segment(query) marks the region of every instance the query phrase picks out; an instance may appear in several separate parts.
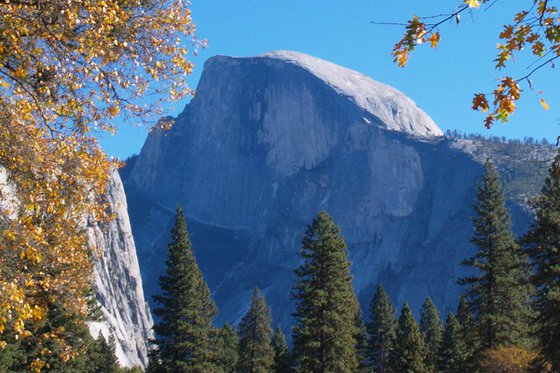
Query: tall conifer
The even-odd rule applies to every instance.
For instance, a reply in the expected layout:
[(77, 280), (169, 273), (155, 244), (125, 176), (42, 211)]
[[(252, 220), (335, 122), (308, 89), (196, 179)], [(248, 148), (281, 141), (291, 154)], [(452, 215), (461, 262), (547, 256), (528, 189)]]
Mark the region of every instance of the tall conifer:
[(491, 161), (487, 160), (485, 164), (485, 173), (476, 191), (477, 199), (475, 207), (476, 216), (472, 219), (474, 227), (474, 235), (471, 242), (477, 246), (477, 253), (462, 264), (475, 268), (477, 274), (460, 280), (461, 284), (467, 285), (467, 294), (477, 317), (480, 339), (483, 349), (490, 349), (500, 346), (525, 345), (529, 334), (528, 324), (530, 316), (529, 306), (530, 302), (530, 291), (526, 260), (511, 231), (511, 222), (509, 210), (505, 207), (505, 197), (499, 176)]
[(300, 254), (304, 262), (295, 272), (298, 278), (292, 295), (296, 302), (295, 325), (293, 335), (297, 371), (309, 373), (342, 372), (355, 372), (360, 368), (356, 350), (359, 331), (356, 321), (358, 313), (358, 304), (353, 290), (346, 244), (338, 227), (326, 212), (321, 212), (309, 226), (302, 240), (302, 249)]
[(419, 326), (422, 333), (423, 334), (427, 349), (427, 355), (426, 364), (428, 371), (433, 371), (437, 364), (438, 355), (441, 345), (443, 337), (443, 324), (441, 320), (437, 309), (429, 296), (423, 304), (421, 309)]
[(368, 348), (367, 350), (368, 366), (372, 368), (374, 372), (385, 373), (387, 370), (387, 364), (389, 353), (395, 337), (396, 317), (394, 308), (388, 295), (381, 284), (378, 284), (376, 291), (371, 303), (370, 308), (371, 319), (367, 325), (368, 337)]
[(159, 280), (162, 294), (153, 297), (158, 306), (154, 312), (159, 318), (153, 327), (157, 337), (155, 342), (158, 346), (163, 368), (170, 372), (180, 372), (207, 373), (217, 371), (210, 343), (213, 327), (212, 323), (217, 311), (208, 287), (203, 278), (192, 251), (184, 215), (182, 209), (178, 209), (175, 218), (175, 224), (171, 232), (171, 238), (168, 248), (168, 256), (165, 275), (161, 276)]
[(223, 373), (235, 373), (239, 358), (239, 339), (237, 329), (231, 326), (226, 322), (222, 329), (216, 330), (216, 364)]
[(545, 184), (540, 194), (534, 202), (536, 213), (536, 220), (523, 240), (524, 246), (531, 259), (533, 270), (532, 282), (536, 290), (536, 295), (534, 304), (537, 315), (535, 324), (541, 363), (550, 364), (554, 372), (560, 372), (560, 151), (550, 168)]
[(239, 328), (239, 352), (238, 371), (241, 373), (268, 373), (274, 371), (274, 352), (271, 343), (272, 332), (271, 325), (271, 311), (267, 304), (263, 295), (258, 288), (255, 287), (251, 300), (249, 309), (246, 314), (242, 319)]
[(417, 373), (422, 373), (427, 371), (426, 364), (427, 349), (421, 332), (415, 320), (411, 310), (406, 302), (402, 309), (398, 322), (395, 341), (389, 355), (389, 372), (394, 373), (412, 372)]
[(289, 350), (286, 341), (285, 337), (279, 325), (275, 331), (272, 340), (272, 345), (274, 352), (274, 368), (275, 373), (291, 373), (291, 362)]
[(453, 314), (449, 312), (446, 322), (443, 338), (437, 358), (437, 372), (442, 373), (471, 373), (474, 371), (468, 366), (469, 355), (469, 351), (462, 334), (461, 325)]
[(460, 336), (466, 349), (466, 358), (463, 372), (466, 373), (475, 372), (477, 369), (481, 351), (481, 346), (477, 323), (472, 313), (471, 307), (465, 296), (461, 296), (457, 310), (457, 320), (460, 326)]

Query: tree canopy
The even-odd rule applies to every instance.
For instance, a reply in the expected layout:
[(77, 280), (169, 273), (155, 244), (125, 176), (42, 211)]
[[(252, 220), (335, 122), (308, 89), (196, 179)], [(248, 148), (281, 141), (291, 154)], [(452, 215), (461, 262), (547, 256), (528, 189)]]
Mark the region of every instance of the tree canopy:
[[(526, 8), (516, 14), (510, 22), (505, 24), (498, 38), (495, 68), (499, 70), (505, 67), (513, 61), (518, 54), (529, 53), (534, 56), (535, 61), (528, 73), (521, 77), (503, 76), (498, 79), (498, 84), (492, 93), (476, 93), (473, 98), (472, 108), (486, 113), (485, 126), (489, 129), (496, 121), (507, 122), (509, 117), (516, 110), (516, 102), (520, 99), (522, 91), (521, 83), (526, 82), (529, 88), (533, 89), (531, 78), (536, 71), (546, 66), (554, 67), (554, 61), (560, 57), (560, 20), (558, 13), (557, 1), (551, 0), (535, 0), (527, 3)], [(407, 24), (403, 37), (394, 45), (393, 54), (395, 63), (401, 67), (405, 67), (412, 53), (418, 45), (426, 43), (434, 48), (438, 46), (441, 37), (439, 29), (442, 24), (454, 19), (459, 24), (461, 14), (467, 11), (477, 9), (487, 2), (489, 7), (494, 3), (487, 0), (465, 0), (453, 10), (442, 14), (423, 17), (415, 15)], [(541, 97), (541, 105), (548, 111), (548, 104)]]
[[(54, 331), (40, 335), (38, 331), (53, 303), (59, 304), (69, 313), (86, 317), (89, 311), (86, 290), (92, 282), (92, 261), (98, 253), (89, 248), (85, 233), (86, 223), (100, 222), (107, 218), (103, 197), (114, 162), (109, 161), (94, 137), (101, 131), (114, 129), (113, 121), (119, 114), (125, 118), (142, 120), (158, 112), (158, 102), (166, 98), (177, 99), (191, 92), (184, 79), (192, 71), (184, 41), (194, 40), (194, 29), (187, 0), (0, 0), (0, 173), (6, 176), (8, 186), (0, 184), (0, 198), (5, 200), (10, 193), (14, 203), (0, 204), (0, 334), (55, 340), (60, 346), (58, 357), (68, 361), (76, 352), (65, 347), (62, 332)], [(38, 370), (45, 368), (44, 359), (38, 358), (31, 369)], [(45, 350), (43, 356), (53, 353)], [(141, 99), (148, 96), (156, 99)]]

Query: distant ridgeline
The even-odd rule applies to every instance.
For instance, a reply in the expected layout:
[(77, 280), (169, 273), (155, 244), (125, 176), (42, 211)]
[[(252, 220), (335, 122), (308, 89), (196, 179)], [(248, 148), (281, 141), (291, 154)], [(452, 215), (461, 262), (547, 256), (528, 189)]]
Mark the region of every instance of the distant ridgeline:
[(531, 137), (526, 137), (522, 139), (508, 139), (496, 136), (486, 137), (479, 134), (463, 134), (455, 130), (445, 132), (447, 138), (455, 142), (457, 147), (473, 155), (477, 160), (484, 162), (487, 158), (491, 159), (499, 170), (507, 197), (527, 206), (530, 199), (541, 191), (549, 166), (552, 162), (558, 148), (546, 139), (538, 140)]

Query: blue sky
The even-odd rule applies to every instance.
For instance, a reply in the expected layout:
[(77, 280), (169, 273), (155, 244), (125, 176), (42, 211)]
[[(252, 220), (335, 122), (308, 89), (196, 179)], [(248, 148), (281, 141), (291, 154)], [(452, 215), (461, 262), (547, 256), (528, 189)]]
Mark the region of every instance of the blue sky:
[[(403, 27), (372, 25), (371, 21), (384, 22), (404, 22), (414, 15), (425, 16), (451, 11), (461, 1), (437, 0), (422, 1), (410, 0), (354, 0), (350, 1), (312, 0), (284, 0), (280, 1), (258, 0), (192, 0), (192, 16), (198, 27), (198, 36), (208, 40), (208, 46), (192, 59), (196, 66), (189, 80), (192, 87), (196, 87), (205, 60), (215, 55), (251, 56), (274, 50), (284, 49), (300, 51), (364, 73), (377, 80), (391, 85), (407, 94), (436, 121), (442, 130), (455, 129), (465, 132), (512, 138), (534, 137), (555, 140), (560, 133), (560, 80), (556, 70), (546, 67), (533, 76), (534, 92), (524, 85), (524, 95), (509, 123), (496, 125), (491, 131), (482, 126), (483, 115), (470, 110), (472, 95), (477, 92), (491, 92), (495, 85), (495, 79), (508, 73), (515, 77), (524, 76), (533, 60), (529, 58), (519, 58), (510, 70), (500, 71), (494, 70), (497, 38), (503, 24), (510, 20), (521, 2), (497, 1), (490, 8), (477, 10), (463, 15), (459, 27), (453, 22), (441, 26), (442, 41), (436, 50), (426, 47), (418, 48), (405, 69), (395, 67), (390, 54), (393, 46), (403, 32)], [(140, 151), (148, 132), (147, 128), (120, 124), (116, 136), (104, 135), (101, 140), (104, 148), (111, 155), (122, 159)], [(187, 100), (166, 108), (168, 115), (177, 115), (185, 107)], [(542, 96), (550, 106), (550, 110), (544, 111), (538, 102)]]

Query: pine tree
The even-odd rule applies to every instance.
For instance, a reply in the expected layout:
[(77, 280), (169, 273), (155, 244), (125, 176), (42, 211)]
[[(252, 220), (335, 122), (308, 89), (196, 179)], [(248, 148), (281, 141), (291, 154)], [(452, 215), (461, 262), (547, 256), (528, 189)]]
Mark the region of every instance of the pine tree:
[(437, 372), (442, 373), (472, 373), (473, 371), (468, 365), (469, 357), (470, 359), (468, 348), (463, 337), (460, 323), (452, 313), (449, 313), (446, 322), (443, 338), (437, 358)]
[(367, 325), (368, 337), (368, 348), (367, 350), (368, 366), (372, 368), (374, 372), (385, 373), (387, 369), (387, 363), (390, 349), (391, 350), (393, 341), (395, 337), (395, 310), (388, 295), (381, 284), (378, 284), (377, 289), (370, 306), (371, 320)]
[(155, 302), (159, 305), (153, 312), (160, 318), (154, 326), (156, 334), (155, 342), (158, 346), (163, 368), (170, 372), (192, 372), (209, 373), (217, 370), (213, 362), (212, 350), (210, 344), (210, 340), (213, 329), (212, 322), (217, 310), (207, 285), (203, 278), (192, 251), (184, 215), (182, 209), (178, 209), (175, 220), (175, 224), (171, 232), (171, 240), (168, 246), (168, 258), (166, 262), (166, 273), (158, 279), (163, 294), (154, 296)]
[(389, 372), (394, 373), (401, 373), (405, 372), (416, 373), (423, 373), (427, 371), (426, 364), (427, 349), (421, 332), (415, 320), (411, 310), (406, 302), (402, 309), (398, 322), (395, 341), (389, 355)]
[(146, 373), (165, 373), (165, 370), (163, 366), (162, 366), (160, 354), (158, 349), (154, 347), (152, 347), (148, 352), (148, 364), (146, 368)]
[(96, 342), (98, 346), (98, 352), (100, 356), (100, 363), (96, 370), (96, 373), (117, 373), (119, 369), (119, 365), (117, 357), (115, 352), (116, 344), (113, 335), (110, 335), (108, 342), (105, 338), (101, 332)]
[(457, 311), (457, 320), (460, 325), (460, 336), (466, 349), (466, 355), (463, 373), (468, 373), (475, 372), (477, 369), (481, 351), (481, 346), (478, 329), (478, 326), (473, 316), (470, 305), (465, 296), (461, 296)]
[(437, 309), (429, 296), (423, 303), (420, 314), (420, 322), (419, 326), (424, 338), (428, 353), (427, 352), (426, 366), (429, 371), (433, 371), (437, 364), (438, 355), (441, 345), (443, 337), (443, 324), (441, 320)]
[(477, 189), (477, 199), (475, 207), (476, 216), (472, 219), (474, 227), (472, 242), (477, 248), (477, 254), (462, 263), (475, 269), (477, 273), (473, 276), (461, 279), (460, 283), (468, 286), (467, 293), (478, 321), (481, 344), (484, 349), (490, 349), (498, 346), (523, 345), (528, 343), (530, 311), (530, 288), (527, 283), (528, 277), (526, 258), (516, 242), (511, 230), (510, 214), (505, 205), (505, 197), (499, 176), (491, 161), (487, 160), (485, 164), (486, 173)]
[(304, 262), (295, 272), (298, 278), (292, 294), (293, 298), (296, 302), (296, 311), (294, 315), (296, 322), (293, 332), (295, 363), (298, 371), (309, 373), (340, 372), (354, 372), (358, 370), (359, 364), (356, 352), (357, 343), (356, 336), (359, 332), (356, 322), (358, 304), (353, 290), (346, 244), (339, 229), (326, 212), (321, 212), (309, 226), (302, 240), (302, 249), (300, 254)]
[(217, 351), (216, 358), (217, 360), (216, 365), (220, 368), (223, 373), (232, 373), (236, 372), (236, 369), (239, 358), (239, 339), (237, 329), (231, 326), (226, 322), (222, 329), (217, 330), (216, 347)]
[(545, 184), (540, 194), (535, 200), (533, 205), (536, 211), (536, 220), (532, 225), (529, 231), (522, 241), (525, 249), (530, 256), (533, 269), (532, 283), (536, 290), (534, 305), (537, 314), (535, 320), (535, 332), (538, 341), (539, 359), (542, 364), (549, 364), (555, 372), (560, 372), (560, 236), (560, 151), (550, 168)]
[(241, 373), (264, 373), (273, 372), (274, 368), (274, 352), (271, 343), (272, 332), (271, 325), (271, 312), (266, 302), (264, 297), (258, 288), (255, 287), (251, 300), (249, 309), (241, 321), (239, 331), (239, 352), (238, 371)]
[(286, 341), (285, 337), (279, 325), (275, 331), (272, 340), (272, 345), (274, 352), (274, 373), (291, 373), (291, 360), (290, 355)]

